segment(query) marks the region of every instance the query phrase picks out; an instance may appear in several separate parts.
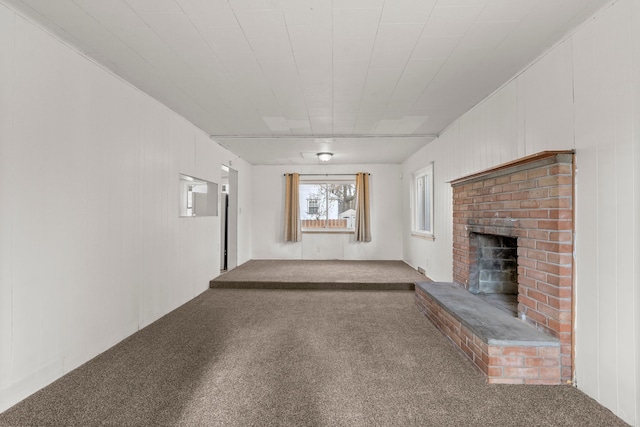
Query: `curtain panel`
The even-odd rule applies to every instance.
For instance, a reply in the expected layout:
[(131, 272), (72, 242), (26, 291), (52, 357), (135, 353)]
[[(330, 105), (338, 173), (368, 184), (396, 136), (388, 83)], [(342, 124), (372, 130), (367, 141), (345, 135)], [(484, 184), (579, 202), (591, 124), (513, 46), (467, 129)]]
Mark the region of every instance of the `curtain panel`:
[(369, 242), (372, 240), (370, 226), (370, 205), (369, 182), (369, 174), (367, 173), (361, 172), (356, 174), (356, 193), (357, 197), (356, 210), (355, 231), (354, 240), (360, 242)]
[(293, 173), (291, 174), (285, 174), (285, 207), (284, 230), (284, 240), (287, 241), (294, 242), (301, 241), (302, 237), (299, 209), (299, 173)]

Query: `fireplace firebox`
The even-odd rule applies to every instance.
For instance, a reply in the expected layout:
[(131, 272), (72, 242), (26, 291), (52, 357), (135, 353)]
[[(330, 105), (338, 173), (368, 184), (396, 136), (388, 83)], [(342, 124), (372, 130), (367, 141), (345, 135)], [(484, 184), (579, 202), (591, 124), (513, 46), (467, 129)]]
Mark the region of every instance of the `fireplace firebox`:
[(497, 235), (470, 233), (470, 245), (477, 247), (477, 256), (475, 264), (470, 265), (468, 290), (483, 298), (488, 302), (517, 317), (518, 276), (517, 271), (517, 238)]

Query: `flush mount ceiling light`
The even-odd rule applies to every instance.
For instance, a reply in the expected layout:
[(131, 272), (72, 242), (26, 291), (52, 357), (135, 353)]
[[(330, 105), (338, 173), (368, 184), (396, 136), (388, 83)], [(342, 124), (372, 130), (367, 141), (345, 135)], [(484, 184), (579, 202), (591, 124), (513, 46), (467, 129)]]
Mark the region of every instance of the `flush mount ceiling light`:
[(333, 153), (329, 152), (320, 152), (316, 154), (321, 161), (325, 162), (329, 161), (333, 155)]

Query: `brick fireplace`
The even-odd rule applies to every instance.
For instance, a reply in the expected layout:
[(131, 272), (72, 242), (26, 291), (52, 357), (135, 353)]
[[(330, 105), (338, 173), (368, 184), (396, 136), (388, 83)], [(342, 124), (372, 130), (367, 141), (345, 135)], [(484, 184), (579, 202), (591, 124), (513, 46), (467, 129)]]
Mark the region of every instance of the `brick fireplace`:
[[(500, 292), (517, 294), (517, 317), (535, 328), (559, 339), (561, 352), (561, 381), (572, 380), (572, 362), (573, 204), (573, 154), (569, 152), (545, 152), (490, 170), (453, 181), (453, 280), (473, 293), (491, 293)], [(517, 274), (498, 267), (511, 265), (510, 258), (501, 248), (506, 247), (505, 240), (516, 243)], [(484, 261), (481, 253), (490, 251), (481, 248), (480, 243), (487, 240), (499, 254), (498, 260)], [(501, 283), (509, 276), (515, 276), (516, 286)], [(482, 270), (484, 264), (488, 264), (493, 271)]]
[(571, 151), (553, 152), (535, 154), (452, 182), (453, 194), (453, 282), (416, 282), (415, 303), (425, 316), (457, 346), (486, 377), (489, 383), (516, 384), (558, 384), (572, 381), (573, 345), (572, 327), (573, 287), (573, 217), (574, 157)]

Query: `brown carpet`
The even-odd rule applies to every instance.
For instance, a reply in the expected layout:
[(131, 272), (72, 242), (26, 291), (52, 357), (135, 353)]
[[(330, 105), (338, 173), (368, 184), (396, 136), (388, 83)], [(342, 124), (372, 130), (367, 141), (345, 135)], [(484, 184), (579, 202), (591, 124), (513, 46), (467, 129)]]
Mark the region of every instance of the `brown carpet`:
[(128, 339), (0, 415), (1, 426), (376, 426), (625, 426), (623, 422), (575, 388), (567, 386), (508, 386), (487, 385), (482, 377), (416, 309), (412, 291), (316, 291), (211, 289)]
[(218, 277), (210, 282), (210, 288), (259, 289), (323, 289), (346, 290), (413, 290), (415, 282), (428, 280), (424, 276), (402, 261), (372, 261), (316, 260), (252, 260)]

